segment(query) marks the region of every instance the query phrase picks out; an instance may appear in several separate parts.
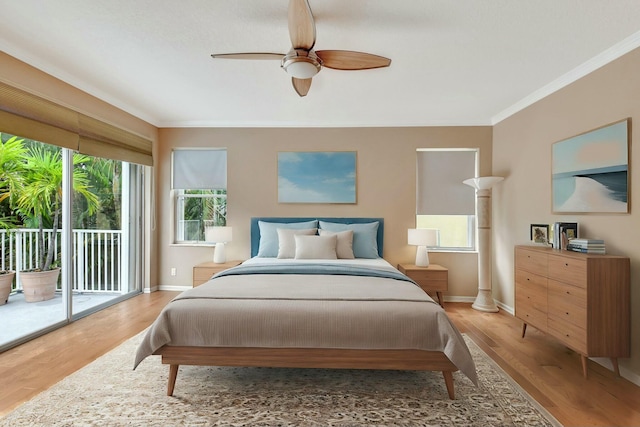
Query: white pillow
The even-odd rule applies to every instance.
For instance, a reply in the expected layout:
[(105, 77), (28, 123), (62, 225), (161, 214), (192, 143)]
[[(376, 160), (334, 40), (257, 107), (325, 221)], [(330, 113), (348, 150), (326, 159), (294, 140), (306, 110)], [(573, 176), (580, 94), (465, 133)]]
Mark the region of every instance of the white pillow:
[(337, 235), (327, 236), (294, 235), (295, 243), (295, 259), (337, 259), (336, 249), (337, 241)]
[(312, 220), (303, 222), (287, 223), (258, 221), (259, 231), (259, 243), (257, 257), (277, 257), (278, 251), (278, 241), (277, 228), (298, 229), (318, 228), (318, 220)]
[(338, 259), (355, 259), (352, 246), (353, 242), (353, 230), (349, 230), (338, 232), (328, 231), (330, 230), (319, 229), (319, 235), (322, 236), (336, 235), (337, 239), (336, 251)]
[(348, 230), (353, 230), (353, 252), (355, 258), (368, 258), (372, 259), (379, 258), (377, 240), (377, 234), (379, 225), (379, 221), (375, 221), (370, 223), (353, 223), (349, 224), (343, 223), (333, 223), (320, 220), (318, 228), (336, 232)]
[(293, 258), (295, 254), (296, 243), (293, 236), (298, 234), (303, 235), (315, 235), (317, 231), (317, 228), (307, 229), (293, 229), (277, 228), (278, 242), (278, 251), (277, 258)]

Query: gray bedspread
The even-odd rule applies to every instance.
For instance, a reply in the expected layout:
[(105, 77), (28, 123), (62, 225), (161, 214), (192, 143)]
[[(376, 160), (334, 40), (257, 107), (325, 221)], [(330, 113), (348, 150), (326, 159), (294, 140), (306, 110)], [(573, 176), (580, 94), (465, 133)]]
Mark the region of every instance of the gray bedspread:
[(325, 274), (317, 269), (314, 274), (303, 274), (298, 271), (262, 274), (255, 271), (245, 274), (233, 271), (215, 277), (206, 283), (182, 293), (167, 305), (149, 329), (137, 351), (134, 368), (143, 360), (164, 345), (223, 347), (339, 348), (354, 349), (418, 349), (443, 352), (464, 374), (477, 384), (475, 366), (464, 340), (443, 309), (414, 283), (401, 277), (386, 277), (377, 271), (370, 275)]

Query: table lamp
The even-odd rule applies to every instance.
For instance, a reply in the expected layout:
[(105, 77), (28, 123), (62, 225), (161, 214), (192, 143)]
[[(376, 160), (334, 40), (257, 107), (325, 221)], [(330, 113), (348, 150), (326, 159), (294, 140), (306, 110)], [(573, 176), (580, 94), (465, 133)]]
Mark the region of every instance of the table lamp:
[(408, 229), (408, 244), (417, 246), (415, 265), (422, 267), (429, 267), (429, 260), (427, 246), (433, 246), (437, 245), (438, 229), (420, 228), (417, 229)]
[(213, 261), (215, 263), (222, 263), (226, 262), (225, 247), (225, 243), (232, 241), (232, 227), (228, 226), (215, 226), (211, 227), (207, 227), (205, 231), (205, 241), (215, 243), (215, 247)]

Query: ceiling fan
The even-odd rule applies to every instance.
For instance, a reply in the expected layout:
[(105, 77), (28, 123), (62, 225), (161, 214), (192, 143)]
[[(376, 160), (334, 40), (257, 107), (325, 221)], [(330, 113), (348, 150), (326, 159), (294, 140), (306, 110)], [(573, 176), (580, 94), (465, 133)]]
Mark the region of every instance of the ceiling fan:
[(324, 50), (314, 51), (316, 36), (315, 21), (308, 0), (290, 0), (288, 10), (288, 25), (292, 48), (287, 54), (275, 53), (242, 53), (212, 54), (212, 58), (229, 59), (276, 59), (281, 61), (281, 66), (292, 78), (292, 85), (300, 97), (306, 96), (311, 86), (312, 78), (324, 67), (341, 70), (359, 70), (386, 67), (390, 65), (391, 60), (381, 56), (361, 52), (341, 50)]

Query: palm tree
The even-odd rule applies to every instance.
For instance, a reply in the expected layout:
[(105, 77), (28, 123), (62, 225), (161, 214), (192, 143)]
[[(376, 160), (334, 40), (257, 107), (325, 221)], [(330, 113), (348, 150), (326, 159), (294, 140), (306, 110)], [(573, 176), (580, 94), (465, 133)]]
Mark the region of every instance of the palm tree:
[[(12, 198), (14, 198), (22, 182), (22, 170), (24, 159), (27, 151), (24, 147), (23, 140), (12, 135), (6, 142), (0, 144), (0, 207), (2, 210), (0, 213), (0, 228), (9, 228), (15, 221), (11, 205)], [(0, 134), (0, 139), (4, 139), (2, 134)]]
[[(16, 204), (19, 212), (24, 217), (37, 221), (38, 233), (39, 259), (37, 264), (40, 270), (45, 271), (51, 269), (56, 249), (55, 240), (57, 233), (62, 207), (62, 165), (61, 152), (48, 150), (42, 146), (37, 145), (30, 148), (23, 168), (24, 176), (20, 186)], [(74, 167), (73, 173), (73, 189), (87, 201), (87, 210), (92, 214), (99, 206), (98, 198), (89, 189), (87, 174), (83, 168)], [(45, 221), (51, 224), (54, 238), (50, 239), (45, 252), (44, 225)], [(74, 154), (73, 159), (74, 166), (81, 164), (88, 161), (88, 157), (80, 154)]]

